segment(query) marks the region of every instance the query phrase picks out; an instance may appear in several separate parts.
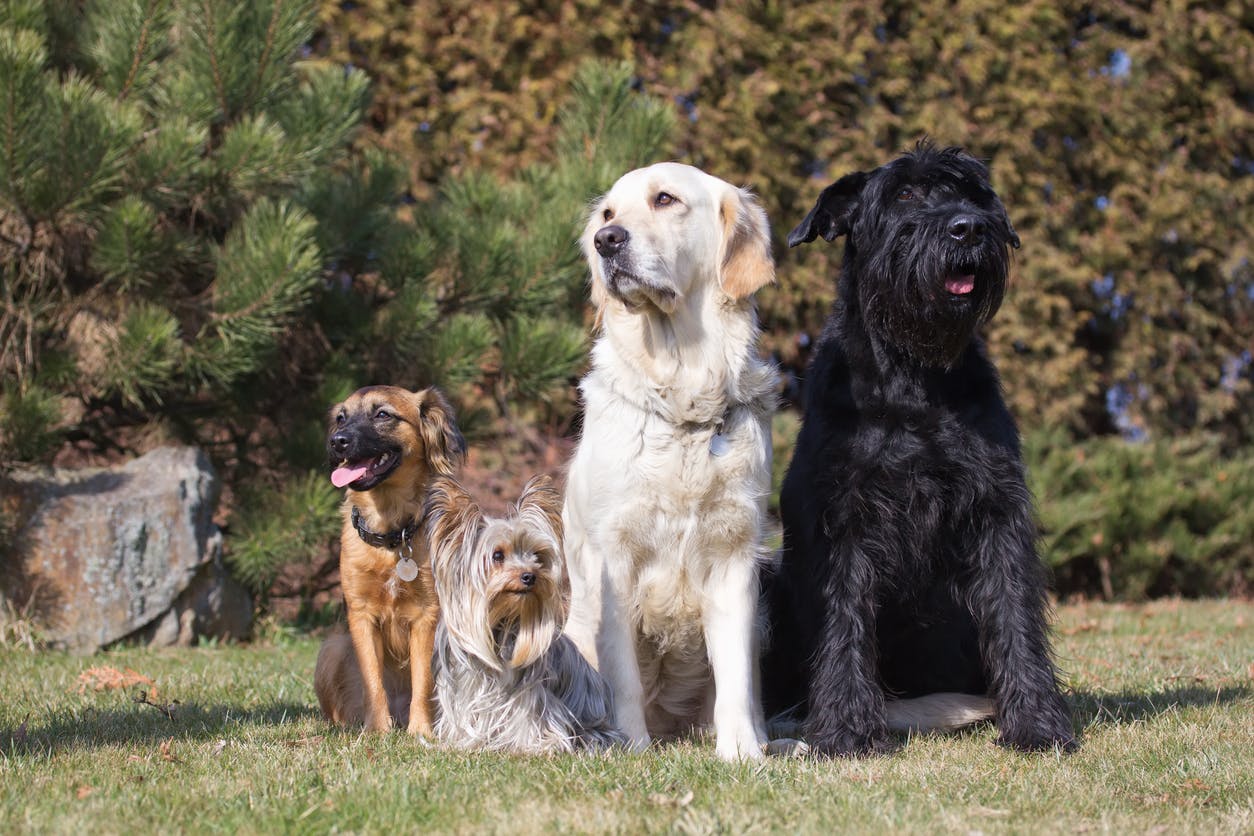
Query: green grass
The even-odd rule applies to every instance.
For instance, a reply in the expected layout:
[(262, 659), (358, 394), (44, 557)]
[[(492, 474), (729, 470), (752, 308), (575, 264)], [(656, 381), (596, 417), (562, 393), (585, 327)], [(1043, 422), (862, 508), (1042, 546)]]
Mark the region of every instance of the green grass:
[[(996, 748), (989, 726), (955, 736), (913, 738), (892, 756), (830, 762), (775, 759), (761, 765), (726, 765), (713, 758), (709, 741), (664, 746), (643, 755), (533, 758), (453, 753), (423, 747), (402, 734), (363, 736), (330, 729), (318, 715), (310, 681), (317, 643), (305, 637), (250, 646), (167, 650), (122, 649), (90, 658), (33, 652), (10, 641), (0, 655), (0, 832), (386, 832), (728, 832), (935, 831), (1249, 833), (1254, 829), (1254, 610), (1250, 603), (1168, 601), (1141, 606), (1082, 605), (1059, 608), (1057, 646), (1083, 746), (1076, 755), (1021, 755)], [(177, 700), (172, 720), (156, 708), (133, 702), (134, 689), (78, 692), (79, 675), (90, 667), (107, 666), (138, 671), (156, 681), (158, 703)]]

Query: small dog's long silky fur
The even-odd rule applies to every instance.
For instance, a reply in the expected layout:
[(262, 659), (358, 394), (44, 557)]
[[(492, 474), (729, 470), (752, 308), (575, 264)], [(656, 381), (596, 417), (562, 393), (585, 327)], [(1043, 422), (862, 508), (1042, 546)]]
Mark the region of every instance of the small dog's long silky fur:
[(435, 582), (445, 613), (437, 631), (435, 656), (437, 704), (436, 737), (443, 744), (461, 748), (533, 753), (600, 749), (625, 742), (615, 726), (611, 689), (562, 632), (568, 609), (569, 589), (562, 552), (560, 501), (545, 477), (529, 482), (512, 514), (507, 519), (486, 517), (470, 496), (452, 480), (438, 480), (431, 490), (427, 513)]

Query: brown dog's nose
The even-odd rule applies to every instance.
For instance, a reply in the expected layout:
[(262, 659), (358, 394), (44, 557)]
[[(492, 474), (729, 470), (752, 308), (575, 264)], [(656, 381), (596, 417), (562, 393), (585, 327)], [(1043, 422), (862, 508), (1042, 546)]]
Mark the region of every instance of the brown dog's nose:
[(609, 257), (620, 251), (629, 239), (629, 234), (624, 227), (616, 225), (612, 225), (601, 228), (594, 234), (594, 246), (600, 256)]
[(983, 223), (976, 217), (972, 215), (962, 214), (951, 219), (947, 230), (949, 235), (954, 239), (965, 244), (977, 243), (982, 236), (984, 229)]
[(330, 438), (330, 445), (333, 451), (339, 454), (346, 452), (350, 443), (349, 437), (343, 433), (337, 433)]

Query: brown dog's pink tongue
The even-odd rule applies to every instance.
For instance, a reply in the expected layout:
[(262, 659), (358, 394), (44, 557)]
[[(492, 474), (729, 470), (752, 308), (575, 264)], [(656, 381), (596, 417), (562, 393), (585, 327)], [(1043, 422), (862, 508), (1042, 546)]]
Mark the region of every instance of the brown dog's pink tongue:
[(356, 481), (368, 471), (368, 466), (355, 466), (353, 467), (343, 466), (336, 469), (331, 475), (331, 480), (334, 486), (338, 488), (344, 487)]
[(945, 285), (947, 291), (952, 294), (957, 295), (964, 295), (970, 293), (974, 288), (974, 274), (958, 276), (952, 276), (946, 280)]

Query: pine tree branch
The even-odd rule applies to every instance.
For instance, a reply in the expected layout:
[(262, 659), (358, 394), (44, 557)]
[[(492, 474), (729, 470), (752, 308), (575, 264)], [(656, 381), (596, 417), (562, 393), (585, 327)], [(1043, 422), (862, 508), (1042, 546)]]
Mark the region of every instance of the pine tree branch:
[[(16, 130), (15, 125), (17, 117), (16, 110), (16, 100), (17, 92), (15, 84), (6, 84), (7, 91), (5, 113), (5, 126), (7, 149), (6, 160), (7, 180), (15, 208), (29, 230), (32, 226), (29, 215), (20, 194), (20, 188), (16, 172)], [(26, 254), (24, 249), (21, 254)]]
[(266, 71), (271, 52), (273, 47), (278, 20), (283, 0), (275, 0), (272, 9), (272, 14), (267, 28), (263, 50), (258, 63), (258, 68), (248, 93), (247, 102), (256, 105), (255, 98), (260, 82)]
[(209, 58), (214, 79), (214, 83), (218, 97), (223, 119), (226, 122), (229, 118), (228, 105), (225, 88), (218, 63), (216, 51), (217, 42), (212, 10), (208, 0), (202, 0), (201, 7), (205, 11), (206, 39)]
[(149, 0), (149, 2), (140, 31), (133, 60), (126, 79), (118, 95), (118, 101), (124, 100), (127, 96), (137, 74), (147, 47), (150, 26), (156, 15), (156, 7), (159, 0)]

